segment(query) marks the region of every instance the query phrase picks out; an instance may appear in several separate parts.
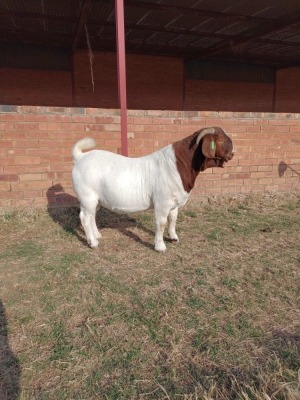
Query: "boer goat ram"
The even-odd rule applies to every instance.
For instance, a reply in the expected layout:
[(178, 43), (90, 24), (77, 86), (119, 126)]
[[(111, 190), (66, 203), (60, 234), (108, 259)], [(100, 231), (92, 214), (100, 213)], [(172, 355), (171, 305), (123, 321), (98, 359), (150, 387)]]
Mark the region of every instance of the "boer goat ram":
[(112, 211), (133, 212), (154, 208), (156, 229), (155, 238), (155, 251), (164, 252), (166, 248), (163, 238), (165, 226), (168, 220), (168, 232), (171, 240), (178, 241), (178, 237), (175, 230), (178, 208), (184, 205), (187, 201), (199, 172), (211, 167), (223, 167), (224, 162), (231, 160), (234, 155), (232, 141), (221, 128), (216, 127), (202, 129), (187, 137), (146, 156), (138, 158), (129, 158), (103, 150), (82, 151), (95, 147), (95, 141), (89, 137), (77, 142), (73, 148), (72, 153), (74, 160), (72, 175), (74, 189), (80, 202), (80, 219), (90, 246), (95, 249), (98, 245), (101, 235), (97, 228), (95, 220), (96, 210), (98, 204)]

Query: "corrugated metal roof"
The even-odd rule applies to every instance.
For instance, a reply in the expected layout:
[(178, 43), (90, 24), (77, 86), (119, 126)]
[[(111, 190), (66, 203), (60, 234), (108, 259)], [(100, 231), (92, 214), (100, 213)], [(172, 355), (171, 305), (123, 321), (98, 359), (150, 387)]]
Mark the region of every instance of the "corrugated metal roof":
[[(135, 52), (182, 57), (189, 59), (209, 59), (271, 64), (276, 66), (299, 65), (300, 61), (300, 0), (294, 0), (163, 0), (125, 0), (125, 27), (127, 52)], [(0, 3), (0, 43), (27, 44), (38, 44), (47, 48), (53, 46), (73, 50), (77, 47), (86, 47), (84, 24), (87, 23), (92, 49), (115, 50), (115, 23), (114, 0), (56, 0), (7, 0)]]

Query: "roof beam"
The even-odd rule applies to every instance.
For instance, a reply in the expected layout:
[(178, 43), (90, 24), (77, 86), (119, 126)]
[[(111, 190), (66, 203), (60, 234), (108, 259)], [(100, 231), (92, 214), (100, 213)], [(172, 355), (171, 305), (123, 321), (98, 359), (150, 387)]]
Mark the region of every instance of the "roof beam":
[[(134, 43), (126, 42), (126, 49), (127, 53), (133, 53), (140, 54), (140, 50), (139, 47), (142, 46), (146, 53), (156, 55), (164, 55), (172, 57), (182, 57), (186, 59), (191, 59), (189, 56), (195, 49), (190, 46), (173, 46), (144, 43), (142, 39)], [(252, 55), (247, 53), (243, 53), (239, 55), (232, 54), (228, 56), (228, 60), (236, 62), (247, 62), (261, 64), (266, 64), (283, 67), (286, 66), (299, 65), (300, 57), (295, 58), (295, 56), (286, 56), (282, 57), (278, 55), (271, 58), (267, 55)], [(100, 40), (95, 37), (94, 48), (100, 51), (106, 51), (111, 49), (115, 44), (115, 39), (110, 39)], [(218, 56), (213, 59), (216, 60), (220, 59), (220, 60), (224, 61), (223, 57), (218, 57)]]
[[(229, 41), (232, 43), (232, 37), (233, 36), (219, 33), (210, 33), (198, 31), (190, 29), (163, 27), (162, 28), (154, 26), (126, 23), (126, 29), (132, 29), (153, 32), (168, 33), (172, 33), (180, 35), (189, 35), (201, 38), (207, 37), (211, 37)], [(185, 13), (190, 13), (219, 18), (222, 17), (237, 19), (247, 20), (250, 18), (259, 22), (263, 21), (264, 25), (269, 22), (268, 20), (261, 18), (246, 17), (235, 14), (226, 14), (219, 12), (213, 12), (195, 9), (190, 9), (182, 7), (170, 6), (166, 6), (158, 4), (138, 3), (135, 1), (127, 0), (126, 5), (130, 4), (136, 7), (141, 7), (145, 4), (154, 10), (162, 9), (172, 9), (181, 11)], [(29, 18), (50, 21), (59, 21), (64, 22), (75, 23), (79, 20), (73, 17), (36, 13), (26, 13), (6, 10), (4, 11), (0, 11), (0, 16), (8, 17)], [(93, 20), (95, 19), (89, 19), (87, 24), (114, 27), (114, 23), (112, 22)], [(240, 41), (241, 44), (245, 44), (250, 40), (255, 40), (255, 37), (251, 37), (243, 35), (234, 35), (234, 40)], [(282, 42), (277, 40), (267, 39), (257, 39), (256, 42), (263, 44), (271, 44), (278, 45), (286, 43), (285, 41)], [(81, 26), (78, 24), (76, 31), (77, 35), (77, 44), (80, 36), (79, 30), (83, 28), (84, 23), (87, 19), (86, 16), (85, 21), (81, 21)], [(278, 31), (278, 21), (272, 20), (271, 25)], [(295, 47), (300, 44), (296, 42), (289, 42), (289, 45)], [(84, 19), (84, 7), (88, 7), (84, 5), (81, 13), (80, 18)], [(211, 47), (211, 51), (220, 51), (215, 47)], [(18, 30), (18, 32), (26, 34), (26, 31), (22, 30)], [(72, 48), (75, 40), (75, 36), (72, 43)], [(259, 38), (260, 34), (255, 36)], [(3, 32), (1, 29), (0, 33)]]
[(0, 17), (11, 18), (17, 17), (18, 18), (23, 18), (36, 19), (50, 21), (59, 21), (66, 22), (75, 23), (79, 20), (77, 19), (79, 18), (56, 15), (47, 14), (39, 13), (32, 13), (13, 11), (4, 10), (0, 10)]
[(126, 0), (126, 7), (130, 6), (143, 9), (160, 11), (164, 10), (170, 12), (175, 12), (184, 15), (196, 15), (209, 18), (217, 18), (230, 19), (236, 21), (250, 21), (259, 23), (264, 22), (262, 23), (273, 25), (271, 24), (276, 23), (276, 20), (268, 19), (257, 17), (238, 14), (211, 11), (195, 8), (189, 8), (178, 6), (167, 4), (169, 5), (158, 3), (141, 2), (137, 0)]
[[(251, 30), (244, 32), (244, 38), (238, 38), (236, 41), (233, 37), (228, 43), (223, 44), (219, 46), (212, 46), (204, 52), (197, 57), (201, 58), (205, 58), (213, 56), (227, 50), (235, 50), (240, 47), (253, 41), (257, 40), (262, 36), (276, 33), (280, 31), (290, 27), (293, 25), (300, 23), (300, 14), (295, 17), (291, 17), (291, 18), (279, 21), (271, 28), (265, 25), (262, 26), (251, 34)], [(247, 32), (250, 34), (247, 36)], [(259, 39), (262, 41), (265, 39)]]
[(84, 1), (79, 19), (77, 27), (72, 44), (72, 52), (74, 53), (75, 49), (76, 50), (78, 42), (84, 26), (86, 22), (91, 9), (91, 0), (84, 0)]
[[(158, 32), (161, 33), (172, 33), (180, 35), (188, 35), (193, 36), (196, 38), (215, 38), (230, 41), (234, 40), (231, 35), (216, 33), (211, 33), (182, 29), (151, 27), (153, 26), (144, 25), (126, 24), (125, 27), (129, 30), (135, 30), (148, 31), (152, 33)], [(11, 39), (15, 36), (20, 35), (24, 35), (25, 39), (27, 38), (31, 40), (35, 37), (36, 42), (40, 42), (39, 38), (57, 39), (61, 37), (62, 41), (69, 40), (73, 39), (71, 34), (63, 33), (58, 33), (40, 32), (38, 33), (21, 29), (15, 29), (13, 30), (0, 28), (0, 35), (12, 35)], [(283, 40), (253, 38), (250, 40), (262, 45), (266, 44), (279, 45), (284, 45), (292, 47), (299, 47), (299, 42), (295, 42)], [(112, 22), (101, 21), (97, 23), (89, 20), (89, 23), (96, 24), (100, 27), (109, 27), (114, 28), (115, 24)], [(243, 44), (247, 44), (249, 36), (242, 35), (238, 35), (234, 37), (238, 40), (243, 41)], [(95, 35), (89, 35), (92, 40), (100, 38)]]
[[(0, 32), (1, 42), (10, 43), (20, 42), (20, 41), (37, 44), (42, 44), (51, 42), (51, 46), (70, 48), (72, 44), (73, 35), (64, 33), (59, 34), (44, 32), (39, 32), (37, 36), (36, 32), (27, 31), (23, 29), (12, 30), (0, 28)], [(185, 46), (171, 45), (170, 43), (164, 45), (152, 44), (156, 46), (160, 53), (164, 49), (169, 54), (182, 56), (192, 58), (190, 59), (199, 57), (199, 52), (196, 45), (189, 45)], [(285, 46), (289, 48), (299, 48), (299, 42), (284, 41), (269, 39), (255, 39), (255, 44), (259, 44), (260, 46), (267, 45)], [(101, 48), (101, 42), (103, 42), (103, 48), (115, 50), (115, 38), (102, 40), (98, 35), (90, 35), (90, 39), (95, 48)], [(133, 51), (143, 45), (148, 47), (153, 45), (142, 40), (127, 40), (128, 50)], [(225, 40), (230, 41), (232, 40), (230, 36), (221, 34), (216, 35), (216, 36), (204, 33), (197, 32), (195, 38), (216, 37)], [(157, 29), (150, 27), (142, 26), (144, 27), (135, 28), (131, 25), (127, 25), (128, 29), (133, 29), (149, 30), (150, 33), (159, 32), (164, 32), (164, 29)], [(101, 26), (107, 26), (114, 27), (113, 23), (105, 23)], [(241, 40), (247, 37), (239, 36), (237, 37)], [(243, 44), (247, 44), (245, 41)], [(80, 43), (80, 38), (78, 43)]]
[[(211, 11), (204, 10), (195, 8), (189, 8), (177, 6), (152, 3), (141, 2), (133, 0), (126, 0), (126, 7), (131, 6), (137, 8), (141, 8), (145, 9), (145, 13), (151, 11), (159, 11), (163, 10), (171, 12), (175, 12), (182, 15), (196, 15), (209, 18), (219, 18), (236, 21), (244, 21), (262, 23), (266, 23), (272, 25), (276, 23), (276, 20), (244, 15)], [(6, 10), (0, 10), (0, 16), (9, 17), (40, 19), (46, 20), (71, 22), (75, 23), (78, 19), (74, 17), (70, 17), (66, 16), (37, 13), (32, 13), (16, 11)]]
[[(232, 41), (232, 36), (224, 34), (218, 33), (214, 33), (197, 31), (189, 29), (177, 28), (171, 28), (169, 27), (163, 28), (146, 25), (137, 25), (130, 23), (125, 23), (126, 30), (137, 30), (153, 32), (166, 33), (173, 33), (179, 35), (188, 35), (193, 36), (196, 38), (215, 38), (230, 41)], [(298, 47), (300, 42), (291, 42), (269, 39), (257, 39), (256, 42), (260, 44), (289, 45), (293, 47)], [(107, 27), (114, 27), (114, 24), (112, 22), (100, 21), (97, 24), (98, 26)], [(238, 40), (248, 41), (249, 36), (243, 35), (236, 35), (234, 37)], [(90, 23), (96, 24), (96, 21), (92, 20), (89, 20), (89, 24)]]

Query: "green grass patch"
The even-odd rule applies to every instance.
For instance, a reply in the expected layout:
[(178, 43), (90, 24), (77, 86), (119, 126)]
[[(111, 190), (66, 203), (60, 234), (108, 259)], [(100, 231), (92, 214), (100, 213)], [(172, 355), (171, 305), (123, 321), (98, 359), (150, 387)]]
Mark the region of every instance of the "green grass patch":
[(1, 344), (5, 350), (0, 361), (0, 395), (3, 386), (13, 399), (113, 399), (260, 400), (264, 399), (299, 400), (300, 321), (296, 306), (299, 296), (299, 263), (300, 201), (298, 195), (284, 195), (276, 197), (261, 196), (242, 199), (214, 200), (206, 204), (195, 204), (182, 210), (178, 222), (180, 242), (176, 244), (167, 243), (168, 251), (159, 255), (153, 250), (154, 228), (152, 212), (129, 215), (119, 215), (100, 209), (97, 215), (97, 222), (103, 237), (97, 250), (88, 249), (79, 221), (77, 208), (46, 211), (10, 211), (1, 215), (0, 242), (0, 322)]

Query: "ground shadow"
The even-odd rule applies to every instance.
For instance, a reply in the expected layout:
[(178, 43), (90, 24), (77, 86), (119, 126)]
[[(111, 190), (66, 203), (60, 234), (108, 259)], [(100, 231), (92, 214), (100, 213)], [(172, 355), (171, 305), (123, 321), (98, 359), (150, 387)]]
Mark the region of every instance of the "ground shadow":
[[(67, 232), (77, 237), (83, 244), (87, 246), (85, 235), (80, 223), (79, 216), (79, 207), (77, 199), (73, 196), (65, 192), (63, 187), (59, 184), (52, 186), (47, 190), (48, 206), (48, 213), (55, 223), (57, 223)], [(96, 220), (98, 229), (109, 228), (115, 229), (124, 235), (137, 242), (149, 248), (153, 249), (153, 240), (149, 243), (141, 239), (132, 229), (136, 228), (140, 229), (144, 232), (154, 237), (154, 232), (143, 225), (138, 219), (133, 216), (121, 213), (115, 213), (101, 207), (97, 210)]]
[(283, 177), (286, 171), (289, 170), (293, 172), (297, 175), (300, 176), (300, 173), (296, 170), (287, 164), (283, 161), (281, 161), (278, 166), (278, 172), (280, 177)]
[(15, 356), (10, 348), (8, 338), (7, 320), (5, 311), (4, 306), (0, 299), (0, 400), (17, 400), (19, 397), (20, 389), (19, 385), (20, 373), (20, 367), (18, 359)]

